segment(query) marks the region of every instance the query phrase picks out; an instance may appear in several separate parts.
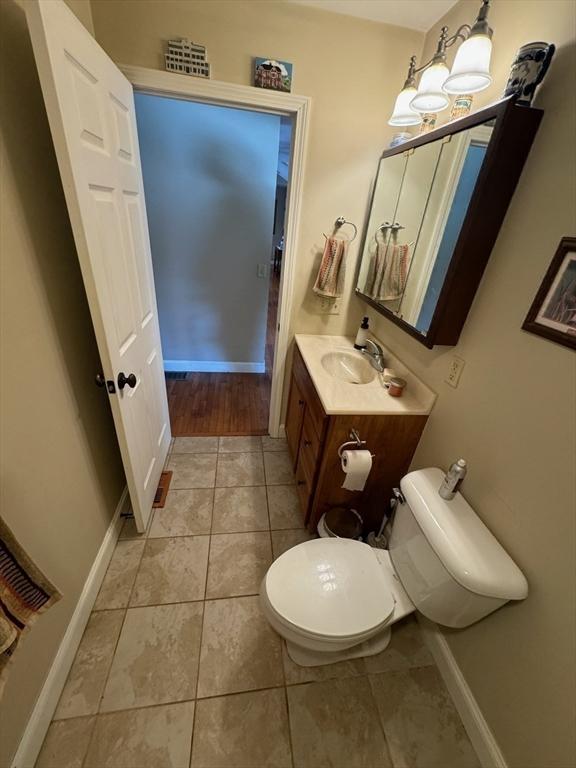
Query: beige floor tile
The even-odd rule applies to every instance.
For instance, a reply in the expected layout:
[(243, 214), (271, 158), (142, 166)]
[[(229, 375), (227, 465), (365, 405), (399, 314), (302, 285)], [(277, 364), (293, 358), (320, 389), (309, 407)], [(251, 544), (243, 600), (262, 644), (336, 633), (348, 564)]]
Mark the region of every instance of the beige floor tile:
[(181, 703), (102, 715), (98, 717), (93, 736), (85, 763), (85, 768), (188, 768), (194, 713), (194, 702)]
[(174, 454), (170, 456), (167, 467), (174, 472), (170, 488), (173, 490), (199, 488), (210, 488), (214, 487), (216, 471), (217, 453), (205, 453), (201, 454)]
[(89, 620), (55, 712), (54, 719), (69, 718), (93, 714), (97, 712), (124, 618), (124, 610), (92, 613)]
[(285, 438), (273, 438), (269, 436), (261, 436), (262, 449), (265, 451), (288, 451), (288, 446), (287, 442)]
[(320, 682), (332, 679), (340, 679), (357, 676), (365, 674), (365, 667), (362, 659), (353, 659), (332, 664), (328, 664), (316, 667), (304, 667), (299, 665), (292, 661), (288, 654), (284, 641), (282, 645), (283, 662), (286, 685), (292, 685), (310, 682)]
[(252, 436), (233, 436), (229, 437), (219, 437), (219, 451), (222, 453), (237, 452), (260, 452), (262, 449), (260, 438)]
[(197, 705), (191, 764), (191, 768), (289, 768), (292, 764), (290, 748), (288, 722), (284, 689), (251, 692), (198, 701)]
[(83, 761), (87, 750), (95, 718), (91, 717), (82, 717), (52, 722), (49, 728), (34, 768), (82, 768)]
[(130, 601), (130, 606), (152, 605), (200, 600), (204, 599), (209, 546), (209, 536), (198, 536), (196, 537), (184, 537), (149, 539), (147, 542)]
[(212, 533), (236, 532), (269, 530), (269, 524), (267, 498), (265, 485), (256, 487), (220, 488), (215, 489)]
[(305, 528), (293, 530), (275, 530), (271, 531), (273, 554), (274, 560), (289, 549), (299, 544), (318, 537), (310, 533)]
[(140, 540), (128, 540), (118, 541), (94, 605), (94, 610), (114, 609), (127, 607), (136, 575), (145, 545), (145, 539)]
[(202, 623), (202, 602), (128, 609), (104, 693), (100, 712), (112, 711), (193, 699), (195, 694)]
[(258, 594), (261, 582), (272, 561), (270, 534), (266, 532), (239, 533), (211, 535), (206, 599)]
[(405, 619), (392, 625), (391, 629), (392, 633), (391, 641), (387, 648), (379, 654), (365, 658), (366, 668), (368, 672), (374, 673), (412, 668), (433, 665), (434, 661), (428, 649), (424, 643), (418, 623), (412, 615)]
[(267, 451), (263, 454), (264, 458), (266, 485), (286, 485), (295, 484), (295, 476), (292, 467), (292, 462), (287, 452), (271, 452)]
[(268, 504), (270, 520), (270, 525), (272, 530), (283, 529), (291, 529), (304, 528), (304, 515), (300, 506), (296, 487), (292, 485), (275, 485), (267, 487)]
[(252, 453), (244, 452), (242, 453), (220, 453), (218, 456), (218, 466), (216, 476), (216, 487), (255, 486), (264, 485), (264, 471), (262, 457), (262, 453)]
[(288, 687), (289, 712), (295, 768), (388, 768), (392, 766), (380, 725), (367, 677), (356, 677), (342, 680), (334, 680)]
[(176, 437), (171, 450), (173, 454), (194, 453), (216, 453), (218, 450), (218, 437), (209, 437), (201, 436), (199, 437)]
[(269, 626), (260, 609), (258, 596), (207, 601), (205, 607), (198, 689), (198, 698), (283, 685), (280, 639)]
[(119, 536), (119, 540), (133, 539), (144, 540), (147, 536), (147, 531), (140, 533), (137, 531), (134, 518), (132, 517), (126, 517), (123, 521)]
[(391, 754), (396, 768), (477, 768), (479, 764), (457, 713), (436, 668), (432, 666), (402, 671), (390, 672), (370, 676), (370, 680)]
[(154, 517), (150, 530), (150, 538), (197, 535), (210, 533), (212, 516), (213, 500), (214, 493), (213, 489), (194, 489), (190, 490), (172, 490), (168, 492), (164, 508), (155, 508)]

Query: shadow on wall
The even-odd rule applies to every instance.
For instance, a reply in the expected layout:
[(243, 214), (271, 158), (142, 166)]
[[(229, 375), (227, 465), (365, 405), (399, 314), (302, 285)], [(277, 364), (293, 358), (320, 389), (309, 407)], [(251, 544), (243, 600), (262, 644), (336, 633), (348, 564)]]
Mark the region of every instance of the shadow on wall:
[[(94, 377), (101, 367), (78, 260), (74, 243), (35, 64), (24, 11), (12, 0), (1, 0), (0, 7), (3, 43), (0, 49), (0, 66), (3, 76), (2, 92), (3, 102), (0, 118), (0, 128), (6, 151), (6, 166), (3, 170), (4, 184), (10, 175), (18, 191), (20, 209), (26, 220), (26, 228), (33, 243), (33, 251), (43, 290), (38, 300), (45, 301), (50, 310), (62, 361), (67, 372), (70, 394), (74, 401), (76, 414), (70, 416), (80, 422), (88, 454), (93, 458), (92, 469), (100, 481), (99, 486), (112, 494), (111, 502), (114, 507), (123, 484), (122, 466), (107, 395), (94, 385)], [(118, 483), (116, 488), (110, 488), (110, 465), (118, 465)], [(43, 384), (42, 371), (37, 371), (37, 385), (40, 390)], [(104, 467), (108, 468), (105, 477), (100, 470)], [(49, 441), (51, 436), (42, 435), (41, 439)]]
[(263, 363), (267, 314), (268, 279), (257, 277), (258, 264), (269, 266), (272, 240), (280, 120), (277, 116), (140, 94), (136, 94), (136, 106), (164, 359), (171, 361), (216, 361)]
[[(245, 167), (250, 165), (258, 176), (259, 154), (245, 148), (243, 157), (239, 158), (233, 151), (225, 152), (219, 142), (205, 143), (205, 150), (196, 169), (212, 186), (209, 209), (203, 223), (199, 243), (192, 234), (191, 246), (199, 248), (201, 258), (189, 260), (186, 278), (191, 286), (196, 307), (209, 325), (207, 336), (212, 342), (206, 351), (207, 359), (219, 359), (242, 362), (260, 362), (264, 360), (265, 331), (267, 319), (268, 280), (257, 278), (257, 263), (269, 264), (272, 238), (272, 224), (269, 202), (261, 198), (271, 191), (246, 182)], [(260, 236), (252, 246), (255, 230), (264, 233), (264, 242), (269, 238), (268, 250), (261, 250)], [(193, 170), (194, 156), (191, 152), (190, 161)], [(216, 358), (210, 357), (215, 350)]]

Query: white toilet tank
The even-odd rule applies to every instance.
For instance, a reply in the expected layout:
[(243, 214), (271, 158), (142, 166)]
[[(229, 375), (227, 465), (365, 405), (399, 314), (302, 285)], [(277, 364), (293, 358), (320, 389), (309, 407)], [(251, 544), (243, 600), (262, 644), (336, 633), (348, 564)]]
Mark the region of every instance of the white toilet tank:
[(405, 502), (397, 505), (390, 542), (390, 556), (396, 573), (417, 610), (433, 621), (446, 626), (460, 628), (473, 624), (508, 601), (524, 599), (528, 593), (528, 584), (523, 574), (459, 492), (453, 500), (446, 501), (437, 494), (445, 474), (439, 468), (429, 468), (408, 473), (400, 483)]

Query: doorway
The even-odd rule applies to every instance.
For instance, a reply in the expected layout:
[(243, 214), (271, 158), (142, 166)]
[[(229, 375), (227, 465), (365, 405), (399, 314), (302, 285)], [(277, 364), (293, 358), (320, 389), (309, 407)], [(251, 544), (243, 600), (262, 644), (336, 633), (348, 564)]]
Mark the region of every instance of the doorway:
[(290, 160), (292, 119), (267, 113), (137, 92), (135, 103), (165, 370), (172, 435), (177, 436), (216, 435), (268, 435), (270, 400), (283, 250), (286, 197)]

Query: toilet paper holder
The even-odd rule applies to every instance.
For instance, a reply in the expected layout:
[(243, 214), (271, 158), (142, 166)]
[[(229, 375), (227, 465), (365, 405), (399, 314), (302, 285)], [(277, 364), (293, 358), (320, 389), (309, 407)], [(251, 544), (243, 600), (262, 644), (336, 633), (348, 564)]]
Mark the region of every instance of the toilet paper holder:
[[(349, 436), (349, 440), (340, 445), (338, 449), (338, 455), (341, 460), (343, 451), (349, 448), (354, 448), (358, 449), (366, 446), (367, 442), (361, 439), (357, 430), (353, 428), (350, 431)], [(371, 453), (371, 457), (375, 459), (375, 454)]]

